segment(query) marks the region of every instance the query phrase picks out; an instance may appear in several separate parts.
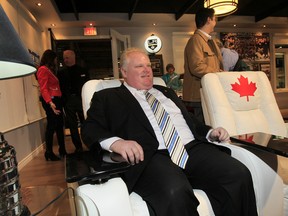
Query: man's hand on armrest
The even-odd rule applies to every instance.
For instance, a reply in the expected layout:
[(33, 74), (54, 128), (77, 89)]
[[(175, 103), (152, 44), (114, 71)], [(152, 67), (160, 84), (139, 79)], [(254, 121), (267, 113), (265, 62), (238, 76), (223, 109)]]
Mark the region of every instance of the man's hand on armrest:
[(110, 148), (111, 151), (119, 154), (128, 162), (133, 165), (139, 163), (139, 162), (144, 160), (144, 153), (142, 147), (135, 141), (133, 141), (120, 139), (114, 142), (113, 142)]
[(229, 142), (230, 140), (230, 138), (228, 132), (226, 131), (227, 130), (221, 127), (219, 127), (214, 129), (213, 129), (209, 131), (208, 137), (209, 141), (214, 142), (214, 141), (221, 142)]

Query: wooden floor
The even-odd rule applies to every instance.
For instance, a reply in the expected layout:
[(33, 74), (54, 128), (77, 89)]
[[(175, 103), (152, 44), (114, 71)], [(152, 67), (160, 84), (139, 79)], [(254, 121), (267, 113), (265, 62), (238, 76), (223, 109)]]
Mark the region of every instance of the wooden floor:
[[(59, 195), (64, 191), (63, 195), (49, 207), (39, 214), (39, 216), (71, 216), (71, 212), (68, 197), (68, 192), (64, 190), (68, 188), (65, 179), (65, 169), (64, 158), (60, 161), (46, 161), (44, 157), (44, 152), (45, 151), (41, 152), (31, 161), (23, 168), (19, 171), (20, 177), (19, 176), (20, 181), (23, 200), (22, 203), (27, 206), (32, 214), (34, 214), (43, 208), (51, 201)], [(72, 153), (74, 152), (75, 148), (71, 141), (71, 136), (66, 136), (65, 140), (67, 152)], [(58, 146), (54, 144), (53, 148), (55, 154), (58, 154)]]

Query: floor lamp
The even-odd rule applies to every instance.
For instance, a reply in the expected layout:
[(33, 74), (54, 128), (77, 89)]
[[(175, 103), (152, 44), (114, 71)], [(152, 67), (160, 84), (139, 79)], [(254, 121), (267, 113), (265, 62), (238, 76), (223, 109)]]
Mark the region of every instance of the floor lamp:
[[(30, 56), (27, 50), (22, 43), (17, 33), (10, 22), (1, 5), (0, 6), (0, 80), (20, 77), (35, 73), (36, 69)], [(8, 144), (4, 137), (3, 133), (0, 133), (0, 167), (1, 171), (0, 176), (0, 216), (23, 216), (30, 215), (30, 211), (26, 206), (22, 204), (22, 200), (20, 190), (19, 176), (17, 166), (16, 153), (14, 147)]]

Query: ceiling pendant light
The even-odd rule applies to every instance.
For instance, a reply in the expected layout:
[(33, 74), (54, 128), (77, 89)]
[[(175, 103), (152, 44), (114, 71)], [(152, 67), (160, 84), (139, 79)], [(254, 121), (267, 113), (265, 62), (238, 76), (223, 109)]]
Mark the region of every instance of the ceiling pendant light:
[(238, 0), (204, 0), (204, 7), (207, 8), (213, 8), (215, 12), (215, 16), (219, 17), (224, 16), (230, 15), (231, 14), (235, 12), (238, 8)]

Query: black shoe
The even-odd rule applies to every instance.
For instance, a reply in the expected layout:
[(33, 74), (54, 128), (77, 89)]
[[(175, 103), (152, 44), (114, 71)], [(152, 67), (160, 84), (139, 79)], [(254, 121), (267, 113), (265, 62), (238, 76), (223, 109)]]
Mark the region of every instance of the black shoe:
[(83, 148), (78, 148), (73, 152), (75, 153), (79, 153), (83, 152)]
[(59, 149), (59, 154), (61, 158), (64, 158), (67, 154), (66, 150), (65, 149), (63, 150), (64, 149)]
[(45, 152), (45, 157), (46, 161), (50, 161), (48, 160), (55, 161), (59, 161), (60, 159), (60, 158), (56, 156), (53, 152)]

